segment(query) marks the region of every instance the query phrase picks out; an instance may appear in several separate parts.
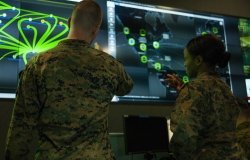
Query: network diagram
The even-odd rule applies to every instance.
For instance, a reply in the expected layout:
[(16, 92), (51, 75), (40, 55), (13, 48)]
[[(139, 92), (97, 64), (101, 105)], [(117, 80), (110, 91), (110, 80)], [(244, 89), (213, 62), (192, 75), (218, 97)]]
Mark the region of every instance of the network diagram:
[(70, 28), (67, 25), (67, 19), (62, 17), (51, 14), (42, 13), (12, 6), (0, 0), (0, 61), (5, 59), (16, 60), (22, 60), (26, 65), (29, 59), (29, 58), (39, 53), (41, 53), (56, 46), (58, 42), (65, 38)]

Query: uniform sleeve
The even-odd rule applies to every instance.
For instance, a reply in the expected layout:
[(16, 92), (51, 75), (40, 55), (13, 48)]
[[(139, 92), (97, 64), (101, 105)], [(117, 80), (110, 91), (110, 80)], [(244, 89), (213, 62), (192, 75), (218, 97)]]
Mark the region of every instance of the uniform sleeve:
[(237, 135), (239, 147), (241, 150), (241, 151), (246, 158), (246, 159), (250, 159), (250, 144), (249, 146), (250, 142), (250, 122), (245, 122), (238, 125), (237, 130)]
[(119, 81), (115, 94), (115, 95), (120, 96), (122, 96), (130, 92), (133, 87), (133, 81), (129, 74), (126, 72), (122, 64), (120, 62), (118, 66), (119, 76), (118, 81)]
[(39, 111), (39, 104), (37, 96), (37, 90), (35, 77), (33, 68), (30, 66), (25, 69), (21, 75), (17, 91), (15, 103), (9, 130), (8, 133), (6, 153), (6, 159), (12, 160), (21, 159), (25, 160), (34, 159), (35, 154), (38, 141), (38, 131), (37, 122)]
[(194, 92), (190, 93), (190, 91), (187, 86), (180, 92), (179, 97), (176, 102), (175, 110), (171, 115), (171, 130), (173, 131), (173, 135), (171, 139), (170, 146), (171, 151), (172, 151), (177, 159), (184, 160), (190, 160), (192, 155), (194, 153), (198, 146), (197, 142), (199, 133), (202, 128), (202, 120), (203, 114), (200, 108), (202, 106), (198, 97), (200, 97), (199, 93)]

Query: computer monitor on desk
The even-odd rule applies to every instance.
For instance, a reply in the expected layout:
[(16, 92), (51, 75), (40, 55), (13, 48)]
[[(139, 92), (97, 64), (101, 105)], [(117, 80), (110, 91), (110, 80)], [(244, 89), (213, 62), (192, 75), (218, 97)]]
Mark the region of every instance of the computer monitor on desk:
[(126, 154), (133, 154), (146, 153), (165, 152), (169, 152), (169, 147), (168, 149), (169, 143), (167, 121), (168, 120), (164, 117), (144, 116), (138, 116), (124, 115), (124, 124), (125, 146), (125, 150)]

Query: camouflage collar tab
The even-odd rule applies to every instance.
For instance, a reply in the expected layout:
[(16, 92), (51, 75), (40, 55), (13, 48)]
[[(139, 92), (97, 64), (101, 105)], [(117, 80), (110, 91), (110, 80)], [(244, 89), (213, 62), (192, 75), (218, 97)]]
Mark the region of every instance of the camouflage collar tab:
[(85, 42), (87, 41), (76, 39), (64, 39), (66, 40), (62, 40), (60, 43), (60, 44), (74, 46), (89, 46), (89, 43)]

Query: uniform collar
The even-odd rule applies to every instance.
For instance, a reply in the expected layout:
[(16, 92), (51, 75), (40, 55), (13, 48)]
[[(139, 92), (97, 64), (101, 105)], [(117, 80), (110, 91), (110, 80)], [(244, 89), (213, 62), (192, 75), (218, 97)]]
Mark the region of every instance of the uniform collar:
[(75, 39), (66, 39), (62, 40), (59, 44), (65, 45), (69, 45), (73, 47), (78, 46), (78, 47), (81, 46), (90, 46), (90, 44), (83, 40)]
[(209, 72), (204, 72), (198, 75), (197, 78), (199, 78), (209, 76), (217, 76), (215, 77), (219, 76), (217, 72), (211, 72), (213, 71)]

